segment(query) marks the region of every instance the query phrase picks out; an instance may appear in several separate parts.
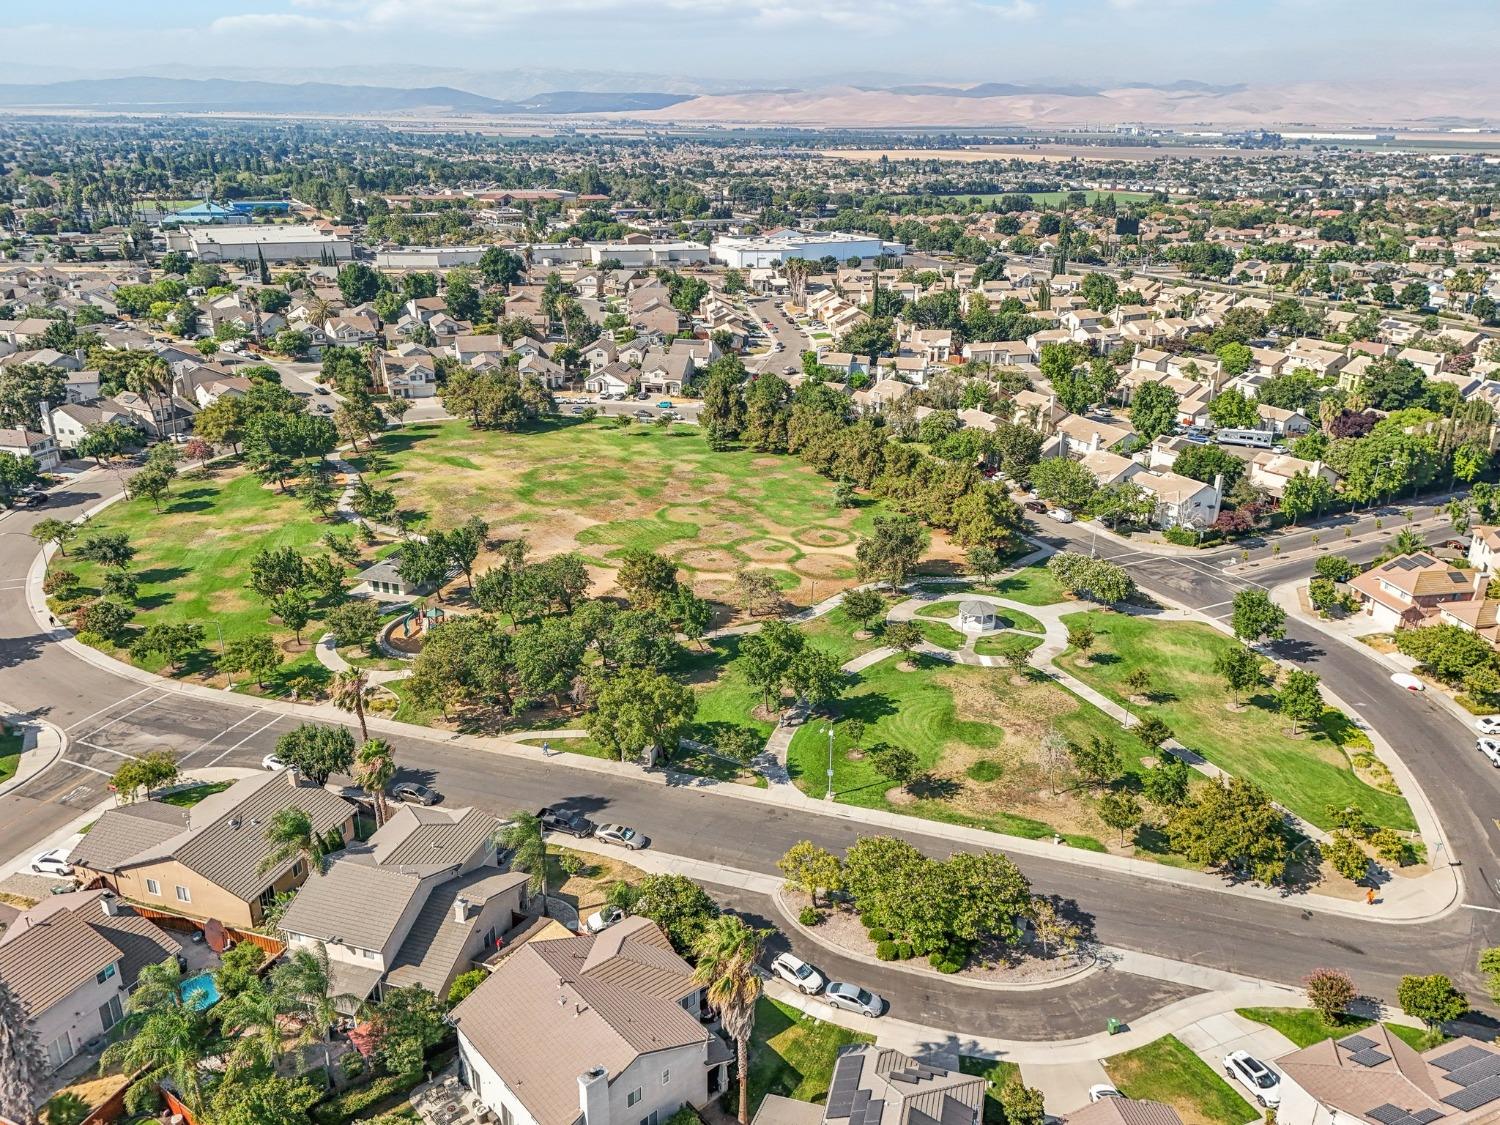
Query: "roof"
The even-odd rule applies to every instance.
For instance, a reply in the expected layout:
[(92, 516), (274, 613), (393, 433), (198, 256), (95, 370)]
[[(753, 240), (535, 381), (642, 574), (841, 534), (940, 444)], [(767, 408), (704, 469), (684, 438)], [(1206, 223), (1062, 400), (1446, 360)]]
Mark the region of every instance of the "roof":
[(396, 810), (368, 842), (371, 861), (384, 866), (401, 866), (422, 872), (435, 870), (464, 861), (485, 841), (493, 837), (500, 824), (494, 816), (476, 809), (446, 809), (405, 805)]
[(1361, 589), (1365, 589), (1365, 583), (1373, 585), (1383, 582), (1415, 597), (1445, 595), (1471, 591), (1471, 576), (1424, 552), (1399, 556), (1355, 578), (1352, 584)]
[(435, 994), (443, 995), (452, 975), (468, 966), (458, 964), (463, 952), (480, 921), (482, 911), (473, 908), (463, 922), (455, 919), (454, 904), (461, 898), (476, 908), (530, 881), (524, 872), (503, 871), (490, 867), (482, 867), (463, 875), (447, 880), (432, 890), (405, 938), (388, 971), (387, 982), (395, 987), (423, 986)]
[[(326, 833), (348, 821), (353, 809), (345, 800), (319, 787), (289, 784), (290, 773), (286, 770), (259, 773), (235, 782), (229, 789), (209, 797), (191, 809), (183, 810), (153, 802), (106, 811), (74, 850), (73, 861), (93, 870), (112, 870), (171, 858), (244, 902), (255, 897), (298, 861), (293, 857), (262, 873), (259, 866), (272, 849), (264, 830), (278, 811), (294, 807), (304, 810), (316, 833)], [(170, 809), (179, 831), (165, 836), (160, 828), (166, 815), (161, 809)], [(96, 849), (92, 840), (103, 828), (107, 842)], [(131, 839), (144, 841), (132, 854), (124, 846)], [(115, 820), (128, 819), (130, 823), (116, 827)], [(140, 810), (154, 806), (153, 812), (143, 814)]]
[(486, 981), (449, 1014), (454, 1026), (518, 1097), (540, 1125), (573, 1125), (579, 1114), (577, 1075), (594, 1065), (603, 1066), (612, 1080), (644, 1053), (708, 1042), (710, 1033), (679, 1002), (698, 991), (690, 968), (673, 950), (664, 933), (646, 918), (629, 918), (598, 935), (528, 942), (502, 961)]
[(836, 1060), (824, 1115), (824, 1122), (846, 1122), (850, 1125), (972, 1125), (982, 1110), (987, 1082), (983, 1077), (967, 1075), (919, 1061), (897, 1050), (862, 1044), (845, 1050)]
[(82, 838), (74, 848), (69, 858), (70, 862), (95, 871), (112, 871), (125, 864), (127, 860), (149, 848), (155, 847), (179, 834), (187, 822), (187, 813), (181, 808), (153, 800), (119, 807), (107, 811)]
[(767, 1094), (763, 1099), (750, 1125), (822, 1125), (824, 1106), (774, 1094)]
[[(69, 911), (53, 915), (17, 931), (0, 948), (0, 976), (34, 1019), (123, 956), (121, 950), (99, 931), (88, 925), (80, 914)], [(11, 929), (22, 927), (19, 918)]]
[(331, 865), (325, 873), (310, 875), (283, 916), (281, 927), (286, 932), (366, 950), (382, 951), (394, 933), (405, 911), (422, 886), (420, 877), (415, 873), (339, 860)]
[(1157, 1102), (1121, 1097), (1107, 1097), (1066, 1115), (1066, 1125), (1182, 1125), (1182, 1120), (1176, 1111), (1169, 1106)]

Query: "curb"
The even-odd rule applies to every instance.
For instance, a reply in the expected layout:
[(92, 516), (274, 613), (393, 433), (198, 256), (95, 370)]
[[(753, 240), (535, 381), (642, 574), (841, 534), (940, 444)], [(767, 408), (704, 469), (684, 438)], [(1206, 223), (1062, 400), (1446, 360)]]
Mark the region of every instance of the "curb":
[(961, 974), (942, 974), (935, 970), (923, 969), (899, 960), (883, 961), (877, 957), (836, 944), (818, 935), (814, 928), (803, 925), (784, 898), (784, 890), (778, 887), (772, 898), (786, 925), (812, 942), (835, 954), (877, 967), (897, 970), (919, 978), (946, 981), (961, 984), (965, 987), (996, 992), (1039, 992), (1067, 986), (1094, 974), (1102, 967), (1097, 955), (1090, 953), (1087, 963), (1055, 979), (1041, 982), (1007, 983), (964, 978)]
[[(34, 718), (23, 718), (14, 725), (24, 728), (23, 745), (15, 774), (0, 785), (0, 797), (20, 788), (50, 768), (66, 751), (69, 745), (69, 739), (63, 730), (48, 721)], [(13, 709), (0, 705), (0, 712), (19, 714)]]

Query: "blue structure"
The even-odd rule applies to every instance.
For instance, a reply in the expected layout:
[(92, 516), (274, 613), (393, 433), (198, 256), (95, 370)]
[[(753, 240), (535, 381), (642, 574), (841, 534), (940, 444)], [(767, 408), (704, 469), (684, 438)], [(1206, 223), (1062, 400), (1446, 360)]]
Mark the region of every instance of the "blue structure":
[(259, 212), (263, 213), (284, 214), (289, 213), (292, 205), (286, 200), (231, 200), (226, 205), (235, 213), (248, 215)]
[(203, 202), (175, 212), (169, 218), (173, 221), (184, 223), (238, 223), (247, 221), (248, 212), (241, 212), (231, 207), (226, 207), (212, 201), (207, 200)]

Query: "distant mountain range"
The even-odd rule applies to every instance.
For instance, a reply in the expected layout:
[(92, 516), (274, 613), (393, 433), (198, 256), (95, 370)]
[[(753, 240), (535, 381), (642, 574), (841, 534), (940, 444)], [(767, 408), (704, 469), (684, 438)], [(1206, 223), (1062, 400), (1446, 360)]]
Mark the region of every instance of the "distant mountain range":
[[(885, 87), (860, 88), (900, 95), (981, 98), (1043, 95), (1066, 97), (1094, 97), (1104, 92), (1109, 87), (1073, 85), (1033, 85), (990, 82), (964, 87), (933, 85), (908, 85)], [(1130, 83), (1130, 88), (1143, 90), (1184, 91), (1211, 94), (1235, 93), (1246, 89), (1244, 85), (1215, 85), (1188, 80), (1183, 80), (1169, 84)]]
[(307, 82), (289, 83), (224, 79), (193, 79), (150, 77), (119, 77), (36, 84), (0, 84), (0, 108), (70, 108), (165, 113), (228, 112), (345, 114), (421, 111), (494, 114), (576, 114), (659, 110), (688, 99), (692, 95), (652, 92), (560, 91), (535, 95), (522, 101), (505, 101), (446, 86), (432, 86), (411, 88)]

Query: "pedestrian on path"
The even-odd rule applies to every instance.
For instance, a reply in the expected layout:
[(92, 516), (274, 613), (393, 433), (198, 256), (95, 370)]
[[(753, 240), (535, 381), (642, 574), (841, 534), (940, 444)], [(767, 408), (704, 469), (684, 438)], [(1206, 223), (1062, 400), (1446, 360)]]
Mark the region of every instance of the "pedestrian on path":
[(1366, 899), (1367, 905), (1373, 906), (1376, 901), (1376, 894), (1375, 889), (1372, 887), (1367, 890)]

